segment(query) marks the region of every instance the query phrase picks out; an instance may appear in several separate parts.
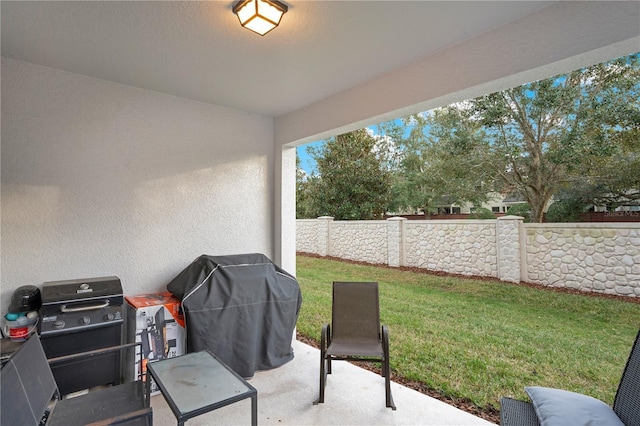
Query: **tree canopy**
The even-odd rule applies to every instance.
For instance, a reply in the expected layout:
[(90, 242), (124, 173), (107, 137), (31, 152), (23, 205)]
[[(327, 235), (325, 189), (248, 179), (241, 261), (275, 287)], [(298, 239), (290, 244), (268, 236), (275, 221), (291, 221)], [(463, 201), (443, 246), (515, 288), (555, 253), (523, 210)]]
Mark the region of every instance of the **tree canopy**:
[(387, 139), (375, 138), (365, 129), (332, 138), (321, 148), (312, 148), (310, 152), (318, 163), (318, 174), (303, 178), (305, 193), (299, 199), (305, 212), (298, 213), (314, 217), (326, 214), (343, 219), (366, 219), (380, 217), (388, 209), (398, 212), (432, 211), (439, 206), (466, 202), (479, 206), (493, 192), (519, 197), (528, 204), (533, 222), (540, 222), (551, 200), (563, 201), (566, 210), (592, 205), (640, 204), (640, 70), (639, 53), (628, 56), (404, 118), (381, 124), (377, 128)]
[(387, 212), (390, 198), (391, 180), (386, 158), (387, 149), (383, 141), (376, 139), (365, 129), (361, 129), (331, 138), (321, 147), (308, 147), (308, 152), (317, 162), (318, 174), (313, 174), (304, 181), (299, 183), (299, 192), (302, 185), (302, 194), (298, 194), (298, 200), (302, 200), (307, 209), (304, 213), (310, 217), (329, 215), (339, 220), (358, 220), (379, 219)]
[[(413, 192), (400, 198), (409, 202), (405, 207), (424, 208), (427, 201), (447, 194), (456, 201), (466, 201), (476, 204), (490, 191), (519, 196), (530, 205), (533, 222), (540, 222), (552, 197), (569, 188), (573, 194), (579, 189), (583, 199), (596, 203), (626, 202), (632, 199), (639, 200), (640, 132), (640, 69), (637, 54), (611, 61), (430, 111), (423, 120), (414, 119), (425, 131), (425, 138), (411, 136), (402, 141), (403, 155), (396, 193)], [(402, 184), (417, 180), (427, 185)]]

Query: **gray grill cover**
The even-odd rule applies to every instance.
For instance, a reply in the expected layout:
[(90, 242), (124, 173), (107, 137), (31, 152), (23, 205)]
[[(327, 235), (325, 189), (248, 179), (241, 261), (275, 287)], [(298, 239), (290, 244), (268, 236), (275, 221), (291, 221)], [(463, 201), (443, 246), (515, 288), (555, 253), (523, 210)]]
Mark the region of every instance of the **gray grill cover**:
[(283, 365), (294, 357), (291, 345), (293, 333), (302, 301), (299, 285), (295, 278), (277, 266), (263, 254), (242, 254), (227, 256), (212, 256), (202, 255), (195, 260), (167, 285), (167, 290), (182, 301), (187, 335), (187, 352), (210, 350), (242, 377), (252, 377), (255, 371), (271, 369)]

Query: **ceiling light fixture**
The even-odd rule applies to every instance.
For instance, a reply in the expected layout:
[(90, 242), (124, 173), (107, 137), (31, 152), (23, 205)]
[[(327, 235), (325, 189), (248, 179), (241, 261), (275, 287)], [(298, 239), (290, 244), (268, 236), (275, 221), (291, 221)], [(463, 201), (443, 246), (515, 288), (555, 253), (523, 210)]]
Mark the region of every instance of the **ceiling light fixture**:
[(241, 0), (234, 5), (233, 12), (237, 15), (242, 26), (263, 36), (274, 28), (278, 26), (283, 15), (288, 10), (288, 6), (276, 0)]

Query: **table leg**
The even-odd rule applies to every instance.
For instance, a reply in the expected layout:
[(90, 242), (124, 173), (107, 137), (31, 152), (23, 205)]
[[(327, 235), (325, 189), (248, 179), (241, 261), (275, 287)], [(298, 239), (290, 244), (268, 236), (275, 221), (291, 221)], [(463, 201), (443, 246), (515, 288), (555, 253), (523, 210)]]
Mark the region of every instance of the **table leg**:
[(251, 410), (252, 412), (251, 417), (252, 415), (251, 422), (252, 426), (257, 426), (257, 395), (255, 395), (251, 397)]
[(150, 387), (151, 380), (150, 376), (147, 371), (146, 375), (147, 376), (141, 377), (141, 381), (144, 378), (145, 380), (145, 397), (146, 407), (150, 407), (150, 401), (151, 385)]

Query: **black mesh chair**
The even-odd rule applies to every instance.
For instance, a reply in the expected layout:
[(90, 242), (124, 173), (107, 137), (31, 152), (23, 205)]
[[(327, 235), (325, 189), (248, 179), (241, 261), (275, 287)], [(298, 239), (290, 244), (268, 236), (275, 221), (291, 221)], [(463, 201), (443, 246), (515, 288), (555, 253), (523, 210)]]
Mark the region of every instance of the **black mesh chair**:
[(323, 326), (321, 334), (320, 395), (314, 404), (323, 403), (327, 374), (331, 374), (331, 362), (336, 360), (357, 361), (380, 363), (385, 381), (386, 407), (396, 410), (391, 393), (390, 378), (388, 328), (384, 325), (380, 326), (378, 282), (333, 282), (332, 322)]
[[(34, 334), (12, 355), (0, 371), (0, 425), (9, 426), (46, 425), (51, 426), (96, 425), (152, 425), (152, 410), (149, 403), (149, 396), (145, 394), (145, 387), (142, 380), (105, 388), (72, 398), (61, 400), (58, 389), (49, 365), (56, 359), (47, 360), (38, 335)], [(87, 357), (94, 356), (107, 352), (131, 348), (138, 344), (129, 344), (66, 356), (60, 358)]]
[[(615, 396), (613, 407), (615, 413), (625, 426), (640, 426), (640, 331), (639, 331), (634, 343)], [(532, 404), (528, 402), (505, 397), (500, 400), (501, 410), (501, 419), (500, 424), (504, 426), (529, 426), (538, 426), (539, 422)]]

